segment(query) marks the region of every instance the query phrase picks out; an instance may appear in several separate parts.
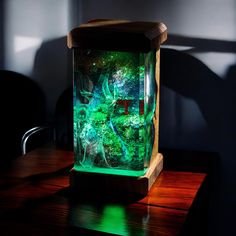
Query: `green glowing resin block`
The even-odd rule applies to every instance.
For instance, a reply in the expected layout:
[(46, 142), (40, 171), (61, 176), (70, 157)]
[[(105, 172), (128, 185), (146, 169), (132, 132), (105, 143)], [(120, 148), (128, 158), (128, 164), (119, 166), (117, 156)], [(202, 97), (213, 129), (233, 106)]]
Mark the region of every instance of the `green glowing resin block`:
[[(89, 183), (89, 179), (98, 186), (109, 179), (111, 187), (122, 190), (138, 192), (146, 194), (152, 183), (162, 168), (162, 157), (158, 152), (158, 128), (159, 98), (159, 52), (160, 44), (165, 41), (167, 36), (165, 24), (160, 23), (105, 20), (95, 20), (72, 30), (68, 36), (68, 47), (73, 49), (74, 89), (74, 147), (75, 163), (72, 171), (71, 186), (81, 186), (84, 182)], [(148, 185), (147, 190), (142, 186), (140, 192), (138, 185)], [(130, 189), (126, 189), (124, 182), (128, 184)], [(146, 181), (151, 175), (152, 180)]]

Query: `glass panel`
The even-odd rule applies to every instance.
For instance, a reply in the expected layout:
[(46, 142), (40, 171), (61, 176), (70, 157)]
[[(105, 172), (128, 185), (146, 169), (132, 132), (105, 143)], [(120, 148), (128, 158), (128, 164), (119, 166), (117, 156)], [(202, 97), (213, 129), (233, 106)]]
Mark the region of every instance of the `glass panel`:
[(74, 141), (75, 163), (75, 170), (84, 171), (135, 176), (140, 176), (144, 174), (149, 163), (152, 151), (152, 147), (154, 139), (153, 117), (155, 109), (156, 103), (155, 60), (155, 52), (144, 53), (124, 52), (117, 52), (93, 50), (84, 50), (74, 49)]

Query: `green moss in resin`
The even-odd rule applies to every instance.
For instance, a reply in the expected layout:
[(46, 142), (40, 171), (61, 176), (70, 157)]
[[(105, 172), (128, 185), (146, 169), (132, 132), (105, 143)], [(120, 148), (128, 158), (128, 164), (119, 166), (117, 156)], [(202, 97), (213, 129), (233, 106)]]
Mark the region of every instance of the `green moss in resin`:
[(151, 156), (153, 141), (153, 124), (152, 120), (155, 108), (156, 89), (154, 72), (155, 70), (155, 53), (151, 52), (147, 54), (141, 53), (99, 51), (95, 50), (75, 50), (74, 81), (74, 141), (75, 163), (75, 169), (81, 171), (137, 176), (144, 174)]

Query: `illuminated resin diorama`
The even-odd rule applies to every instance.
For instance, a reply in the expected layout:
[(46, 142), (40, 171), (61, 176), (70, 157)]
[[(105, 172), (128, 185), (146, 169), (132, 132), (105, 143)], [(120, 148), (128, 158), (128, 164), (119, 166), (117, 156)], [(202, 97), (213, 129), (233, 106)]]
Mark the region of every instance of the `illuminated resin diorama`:
[[(164, 24), (160, 23), (119, 21), (109, 20), (98, 20), (83, 25), (71, 31), (68, 37), (68, 46), (73, 49), (74, 88), (73, 93), (74, 103), (74, 150), (75, 160), (72, 172), (71, 185), (79, 187), (90, 181), (95, 184), (100, 181), (98, 185), (104, 183), (110, 188), (142, 193), (146, 194), (152, 183), (140, 181), (141, 177), (154, 179), (162, 169), (163, 158), (158, 152), (158, 144), (159, 78), (159, 46), (166, 38), (166, 28)], [(138, 185), (147, 185), (146, 189), (142, 186), (140, 191)]]

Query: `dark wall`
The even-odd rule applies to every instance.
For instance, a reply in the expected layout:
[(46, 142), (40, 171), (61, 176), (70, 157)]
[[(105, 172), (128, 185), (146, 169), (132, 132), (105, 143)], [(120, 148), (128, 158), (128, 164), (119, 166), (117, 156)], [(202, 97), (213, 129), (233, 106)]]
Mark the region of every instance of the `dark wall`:
[[(169, 38), (161, 54), (161, 86), (160, 137), (160, 146), (166, 148), (212, 151), (218, 152), (219, 159), (215, 161), (211, 178), (209, 213), (209, 232), (203, 235), (226, 236), (236, 235), (235, 221), (236, 203), (236, 121), (236, 40), (236, 15), (235, 10), (236, 4), (235, 0), (201, 0), (197, 1), (191, 0), (177, 0), (169, 1), (141, 0), (131, 1), (119, 0), (113, 1), (101, 0), (98, 5), (96, 0), (82, 0), (82, 11), (81, 22), (96, 18), (103, 18), (124, 19), (146, 21), (162, 21), (167, 25)], [(165, 48), (170, 48), (178, 50), (170, 50)]]
[(4, 25), (4, 0), (0, 1), (0, 69), (4, 67), (4, 27), (3, 29)]

